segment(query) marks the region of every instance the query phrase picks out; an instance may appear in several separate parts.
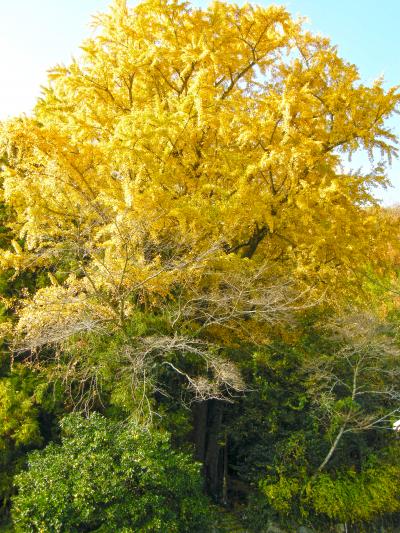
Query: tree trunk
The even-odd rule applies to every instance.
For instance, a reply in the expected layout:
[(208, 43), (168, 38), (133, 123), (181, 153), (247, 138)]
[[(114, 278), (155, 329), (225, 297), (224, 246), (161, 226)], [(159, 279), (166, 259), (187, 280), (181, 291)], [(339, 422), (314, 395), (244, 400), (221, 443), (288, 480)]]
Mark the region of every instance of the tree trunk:
[(193, 437), (195, 448), (195, 459), (204, 463), (206, 451), (207, 420), (208, 410), (208, 402), (206, 401), (194, 403), (193, 411), (194, 423), (193, 433)]
[(340, 429), (328, 453), (323, 461), (320, 465), (317, 470), (320, 471), (324, 468), (329, 461), (337, 447), (345, 431), (345, 425), (343, 425)]
[(224, 469), (224, 463), (223, 450), (220, 444), (221, 430), (223, 414), (223, 402), (216, 400), (210, 400), (197, 404), (194, 408), (194, 428), (193, 435), (195, 447), (195, 453), (196, 459), (203, 462), (203, 471), (205, 479), (206, 490), (215, 501), (221, 501), (223, 483)]
[(227, 506), (228, 504), (228, 437), (227, 432), (225, 429), (225, 434), (223, 454), (223, 482), (222, 497), (222, 501), (223, 505)]

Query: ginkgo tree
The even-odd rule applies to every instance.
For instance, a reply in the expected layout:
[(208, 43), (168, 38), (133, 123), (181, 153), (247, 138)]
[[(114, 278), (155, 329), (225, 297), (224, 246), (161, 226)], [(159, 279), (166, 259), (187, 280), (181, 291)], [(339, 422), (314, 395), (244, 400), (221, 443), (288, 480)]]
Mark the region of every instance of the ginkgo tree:
[[(385, 122), (397, 109), (400, 97), (396, 88), (385, 90), (380, 79), (370, 86), (362, 84), (356, 67), (342, 60), (328, 39), (311, 34), (282, 7), (242, 6), (216, 1), (204, 10), (179, 1), (150, 0), (129, 8), (124, 0), (115, 0), (107, 13), (94, 18), (95, 33), (83, 43), (81, 56), (70, 64), (51, 69), (48, 83), (32, 115), (4, 122), (1, 128), (3, 202), (13, 211), (14, 249), (1, 252), (2, 268), (49, 270), (49, 285), (28, 296), (20, 308), (16, 334), (19, 350), (39, 351), (83, 332), (125, 331), (139, 313), (164, 313), (164, 331), (149, 349), (149, 337), (143, 337), (130, 353), (131, 370), (165, 362), (168, 353), (195, 354), (203, 361), (208, 377), (193, 376), (169, 359), (168, 364), (183, 375), (198, 396), (220, 398), (221, 388), (239, 390), (245, 386), (220, 349), (236, 339), (262, 343), (268, 328), (302, 307), (351, 290), (367, 263), (374, 268), (384, 267), (386, 255), (394, 249), (397, 231), (371, 194), (372, 186), (387, 183), (383, 161), (396, 156), (396, 139)], [(361, 149), (377, 160), (368, 174), (345, 171), (344, 160)]]

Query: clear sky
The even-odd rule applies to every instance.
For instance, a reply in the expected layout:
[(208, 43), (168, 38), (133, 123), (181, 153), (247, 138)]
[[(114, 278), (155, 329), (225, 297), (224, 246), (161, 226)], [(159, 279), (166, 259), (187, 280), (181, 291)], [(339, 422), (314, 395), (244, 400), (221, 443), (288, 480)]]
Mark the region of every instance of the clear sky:
[[(70, 58), (79, 54), (79, 44), (90, 32), (90, 15), (105, 10), (110, 0), (0, 0), (0, 120), (10, 116), (30, 111), (40, 91), (40, 86), (46, 82), (46, 70), (57, 63), (69, 62)], [(400, 84), (400, 0), (290, 0), (273, 2), (257, 0), (260, 5), (268, 5), (272, 3), (283, 4), (294, 14), (308, 17), (310, 21), (308, 25), (312, 31), (329, 36), (343, 57), (358, 66), (363, 80), (368, 83), (383, 74), (388, 86)], [(400, 162), (396, 161), (388, 172), (394, 187), (386, 191), (377, 191), (377, 196), (383, 199), (385, 204), (400, 203)], [(391, 122), (392, 129), (400, 136), (400, 119), (398, 115)], [(356, 162), (358, 167), (368, 161), (363, 159)], [(193, 4), (202, 5), (208, 3), (198, 0)]]

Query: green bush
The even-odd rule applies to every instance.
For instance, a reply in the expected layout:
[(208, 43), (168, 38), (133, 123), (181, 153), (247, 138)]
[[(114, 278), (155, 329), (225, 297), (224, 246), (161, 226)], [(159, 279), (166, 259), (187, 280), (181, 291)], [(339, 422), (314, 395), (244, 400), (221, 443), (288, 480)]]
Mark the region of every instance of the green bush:
[(343, 522), (372, 521), (383, 515), (400, 511), (400, 501), (398, 491), (400, 476), (400, 470), (396, 460), (391, 464), (378, 461), (375, 457), (371, 457), (361, 472), (357, 473), (351, 470), (340, 472), (334, 477), (326, 473), (322, 473), (315, 477), (307, 490), (307, 495), (310, 503), (317, 514), (323, 514), (331, 519)]
[[(343, 523), (363, 525), (372, 531), (374, 523), (378, 524), (383, 519), (389, 523), (392, 518), (399, 519), (395, 516), (400, 510), (400, 500), (397, 487), (400, 479), (400, 469), (398, 463), (398, 445), (383, 451), (380, 458), (373, 456), (366, 458), (360, 470), (342, 468), (307, 476), (304, 470), (299, 469), (296, 477), (294, 471), (283, 466), (260, 482), (259, 486), (264, 497), (264, 511), (284, 522), (294, 517), (298, 521), (312, 522), (313, 527), (320, 525), (322, 530), (328, 530), (328, 526), (339, 522)], [(256, 504), (263, 506), (261, 496)]]
[(65, 417), (62, 422), (62, 445), (51, 444), (41, 451), (35, 451), (29, 455), (29, 469), (16, 477), (16, 484), (20, 492), (13, 500), (12, 513), (16, 531), (31, 532), (35, 531), (58, 532), (93, 531), (104, 532), (161, 531), (165, 532), (210, 531), (211, 519), (208, 501), (202, 493), (202, 484), (198, 464), (194, 463), (188, 455), (172, 450), (167, 435), (143, 430), (132, 424), (124, 424), (109, 420), (96, 413), (86, 419), (76, 413)]
[(9, 518), (10, 499), (14, 492), (13, 479), (15, 474), (23, 469), (27, 452), (45, 445), (47, 441), (56, 437), (58, 429), (56, 422), (60, 406), (58, 390), (50, 385), (38, 373), (18, 364), (14, 364), (12, 371), (5, 363), (4, 375), (0, 375), (0, 525)]

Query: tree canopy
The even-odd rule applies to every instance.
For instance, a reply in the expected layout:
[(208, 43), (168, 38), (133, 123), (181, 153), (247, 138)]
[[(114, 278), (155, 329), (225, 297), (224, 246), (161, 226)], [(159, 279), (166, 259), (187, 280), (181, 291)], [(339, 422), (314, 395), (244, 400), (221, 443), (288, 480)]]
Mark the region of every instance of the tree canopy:
[[(82, 56), (69, 65), (56, 67), (50, 72), (48, 85), (31, 118), (17, 119), (3, 126), (3, 145), (8, 157), (4, 181), (4, 200), (16, 210), (15, 224), (24, 243), (24, 249), (2, 259), (17, 264), (54, 263), (62, 252), (84, 265), (88, 288), (79, 287), (78, 291), (107, 291), (119, 299), (126, 292), (146, 292), (164, 297), (187, 271), (193, 284), (193, 263), (214, 245), (213, 259), (236, 264), (241, 257), (239, 269), (249, 268), (246, 260), (288, 262), (297, 273), (334, 288), (337, 278), (342, 280), (367, 259), (377, 261), (380, 255), (371, 254), (371, 246), (382, 247), (385, 235), (370, 186), (387, 182), (379, 162), (370, 174), (346, 173), (340, 161), (360, 149), (374, 156), (377, 150), (388, 159), (396, 153), (395, 139), (384, 122), (394, 111), (400, 98), (395, 89), (385, 91), (379, 79), (370, 88), (361, 83), (356, 67), (343, 61), (327, 39), (310, 34), (281, 7), (238, 6), (216, 2), (203, 11), (181, 2), (145, 2), (132, 9), (121, 0), (113, 3), (110, 12), (95, 19), (96, 35), (82, 45)], [(172, 261), (175, 252), (180, 260)]]
[[(386, 181), (380, 161), (368, 175), (344, 171), (342, 160), (360, 149), (389, 159), (396, 154), (395, 138), (384, 122), (396, 109), (399, 99), (396, 89), (384, 90), (380, 79), (369, 88), (361, 83), (356, 67), (342, 60), (328, 39), (312, 35), (282, 7), (237, 6), (216, 2), (203, 11), (181, 2), (145, 2), (133, 8), (117, 0), (108, 13), (95, 18), (96, 34), (82, 45), (82, 57), (50, 71), (49, 83), (31, 118), (22, 117), (2, 125), (2, 144), (6, 160), (3, 176), (4, 200), (14, 211), (13, 228), (20, 240), (13, 240), (14, 249), (2, 252), (2, 265), (19, 269), (47, 268), (52, 285), (36, 292), (23, 306), (18, 331), (24, 338), (23, 348), (35, 349), (59, 341), (80, 331), (97, 330), (110, 323), (122, 327), (138, 308), (158, 309), (167, 302), (173, 308), (170, 330), (199, 329), (214, 341), (234, 332), (234, 337), (266, 336), (260, 325), (283, 315), (287, 311), (350, 288), (367, 264), (383, 267), (395, 229), (372, 197), (371, 186)], [(250, 319), (243, 329), (241, 318)]]

